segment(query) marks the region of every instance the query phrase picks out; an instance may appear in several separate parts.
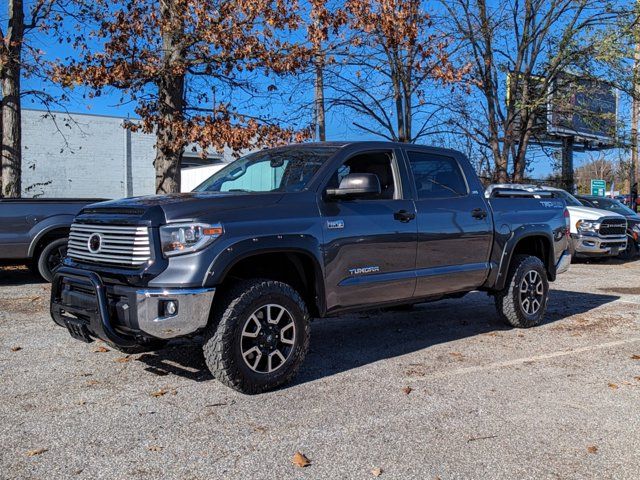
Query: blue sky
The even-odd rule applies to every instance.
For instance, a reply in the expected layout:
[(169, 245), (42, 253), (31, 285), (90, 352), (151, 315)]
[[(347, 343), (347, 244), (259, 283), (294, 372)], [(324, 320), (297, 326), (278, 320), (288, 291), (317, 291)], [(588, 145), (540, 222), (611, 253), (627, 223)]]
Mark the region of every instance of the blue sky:
[[(99, 97), (89, 98), (88, 91), (84, 87), (79, 87), (67, 93), (70, 98), (54, 110), (66, 109), (71, 112), (86, 113), (124, 117), (136, 118), (135, 110), (136, 104), (129, 102), (121, 102), (121, 92), (107, 90)], [(359, 130), (352, 125), (352, 115), (342, 110), (330, 110), (327, 116), (327, 140), (374, 139), (380, 139), (372, 134)], [(47, 53), (46, 57), (52, 60), (67, 57), (73, 51), (65, 44), (59, 44), (44, 36), (40, 36), (33, 39), (33, 45)], [(547, 154), (550, 150), (544, 150), (532, 148), (530, 154), (533, 169), (532, 176), (538, 178), (543, 177), (551, 173), (551, 162)], [(37, 78), (26, 78), (24, 82), (24, 89), (40, 89), (44, 88), (55, 94), (61, 91), (53, 85), (45, 85)], [(284, 115), (289, 103), (285, 102), (274, 102), (270, 105), (263, 105), (263, 108), (271, 109), (276, 116)], [(26, 98), (23, 107), (40, 109), (44, 107), (38, 100), (31, 98)], [(584, 154), (576, 153), (575, 158), (576, 166), (598, 153)], [(308, 82), (308, 89), (298, 93), (310, 99), (312, 95), (313, 82)], [(281, 90), (286, 90), (288, 82), (274, 80)], [(617, 151), (608, 151), (607, 156), (614, 158), (625, 153)], [(428, 143), (430, 139), (426, 138), (423, 142)], [(311, 115), (307, 121), (311, 121)]]

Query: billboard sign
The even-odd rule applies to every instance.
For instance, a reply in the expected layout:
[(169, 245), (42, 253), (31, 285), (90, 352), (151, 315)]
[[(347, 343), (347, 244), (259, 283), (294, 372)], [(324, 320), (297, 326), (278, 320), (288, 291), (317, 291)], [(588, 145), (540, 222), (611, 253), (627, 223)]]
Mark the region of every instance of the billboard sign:
[[(616, 90), (602, 81), (564, 73), (552, 82), (546, 82), (544, 77), (531, 75), (516, 75), (510, 71), (507, 77), (507, 103), (511, 91), (515, 89), (516, 103), (515, 127), (514, 131), (516, 136), (520, 135), (521, 126), (533, 113), (534, 121), (531, 131), (534, 141), (544, 142), (572, 136), (578, 141), (595, 142), (604, 145), (615, 145), (616, 135), (618, 99)], [(517, 82), (515, 88), (511, 89), (513, 82)]]
[(565, 73), (552, 83), (550, 87), (547, 123), (547, 134), (558, 136), (574, 136), (580, 139), (593, 140), (607, 144), (615, 144), (617, 121), (617, 93), (611, 86), (604, 82), (594, 79), (583, 78)]

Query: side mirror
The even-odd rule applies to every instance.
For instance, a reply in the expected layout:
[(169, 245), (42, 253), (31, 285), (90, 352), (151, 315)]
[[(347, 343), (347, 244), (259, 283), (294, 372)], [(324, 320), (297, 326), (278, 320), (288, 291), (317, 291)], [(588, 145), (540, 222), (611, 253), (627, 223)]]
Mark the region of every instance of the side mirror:
[(327, 198), (341, 199), (352, 198), (363, 198), (376, 196), (381, 193), (381, 188), (379, 179), (377, 175), (369, 173), (353, 173), (345, 176), (340, 183), (339, 188), (335, 189), (326, 189)]

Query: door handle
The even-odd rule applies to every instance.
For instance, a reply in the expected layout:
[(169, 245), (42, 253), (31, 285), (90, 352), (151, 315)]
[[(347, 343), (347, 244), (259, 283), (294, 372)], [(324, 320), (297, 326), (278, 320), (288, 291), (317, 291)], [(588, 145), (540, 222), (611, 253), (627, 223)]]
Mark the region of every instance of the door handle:
[(474, 218), (481, 220), (486, 218), (487, 216), (487, 211), (480, 208), (473, 209), (471, 213)]
[(408, 222), (414, 219), (415, 219), (415, 213), (410, 212), (406, 210), (401, 210), (399, 211), (394, 213), (394, 219), (404, 223)]

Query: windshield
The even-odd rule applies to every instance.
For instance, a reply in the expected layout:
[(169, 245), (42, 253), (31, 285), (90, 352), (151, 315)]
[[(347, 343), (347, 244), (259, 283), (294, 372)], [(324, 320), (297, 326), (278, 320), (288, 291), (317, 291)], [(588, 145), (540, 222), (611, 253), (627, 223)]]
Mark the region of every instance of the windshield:
[(322, 164), (336, 152), (337, 147), (300, 147), (298, 148), (289, 148), (266, 150), (250, 154), (233, 162), (216, 173), (193, 190), (196, 192), (295, 192), (303, 190)]
[(586, 202), (596, 208), (615, 212), (625, 216), (634, 215), (633, 210), (627, 207), (618, 201), (616, 200), (605, 198), (590, 198), (586, 200)]

